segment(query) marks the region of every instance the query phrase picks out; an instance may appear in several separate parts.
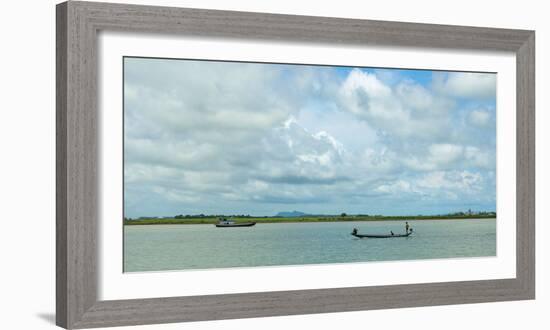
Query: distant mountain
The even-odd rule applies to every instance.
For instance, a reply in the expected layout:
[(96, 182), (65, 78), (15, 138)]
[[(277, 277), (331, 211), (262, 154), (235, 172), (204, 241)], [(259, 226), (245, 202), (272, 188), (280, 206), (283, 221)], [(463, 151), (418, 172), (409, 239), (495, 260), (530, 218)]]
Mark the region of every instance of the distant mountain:
[(293, 211), (291, 212), (280, 212), (276, 214), (276, 217), (302, 217), (307, 215), (308, 214), (301, 212), (297, 211)]

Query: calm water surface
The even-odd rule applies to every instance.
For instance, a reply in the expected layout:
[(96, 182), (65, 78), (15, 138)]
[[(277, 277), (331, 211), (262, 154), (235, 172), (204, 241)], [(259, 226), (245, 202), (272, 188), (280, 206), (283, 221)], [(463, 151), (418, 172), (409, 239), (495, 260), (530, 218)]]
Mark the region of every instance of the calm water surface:
[(415, 233), (407, 238), (377, 239), (358, 239), (350, 235), (352, 228), (357, 227), (360, 233), (378, 233), (387, 234), (391, 229), (396, 233), (404, 233), (404, 221), (300, 223), (258, 224), (252, 227), (234, 228), (217, 228), (213, 225), (146, 225), (124, 226), (124, 268), (126, 272), (217, 268), (336, 263), (462, 257), (496, 256), (496, 219), (473, 220), (426, 220), (409, 222)]

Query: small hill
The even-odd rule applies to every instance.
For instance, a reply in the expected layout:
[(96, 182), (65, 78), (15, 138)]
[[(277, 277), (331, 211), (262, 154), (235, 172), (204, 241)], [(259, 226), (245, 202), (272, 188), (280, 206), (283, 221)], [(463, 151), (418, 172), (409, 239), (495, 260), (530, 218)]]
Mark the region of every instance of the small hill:
[(302, 217), (307, 215), (308, 214), (301, 212), (297, 211), (294, 211), (290, 212), (280, 212), (276, 214), (276, 217), (289, 217), (287, 218), (294, 217)]

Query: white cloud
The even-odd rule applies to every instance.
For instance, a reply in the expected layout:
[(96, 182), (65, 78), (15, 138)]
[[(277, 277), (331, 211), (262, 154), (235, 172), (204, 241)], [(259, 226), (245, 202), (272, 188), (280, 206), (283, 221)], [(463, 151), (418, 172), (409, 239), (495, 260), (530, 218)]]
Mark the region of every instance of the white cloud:
[(471, 112), (470, 113), (468, 118), (470, 123), (476, 126), (483, 127), (487, 126), (490, 120), (490, 115), (488, 111), (480, 110), (475, 110)]
[(397, 194), (408, 193), (412, 191), (411, 185), (409, 182), (402, 180), (398, 180), (389, 184), (385, 184), (378, 186), (375, 190), (375, 191), (383, 193), (393, 194)]
[(496, 94), (496, 74), (459, 72), (445, 73), (440, 73), (434, 74), (434, 89), (441, 93), (455, 97), (464, 98), (476, 98), (483, 99), (494, 98)]
[(463, 154), (464, 149), (461, 145), (447, 144), (432, 144), (429, 148), (429, 157), (430, 161), (439, 164), (449, 164), (454, 162), (458, 160)]
[(448, 172), (444, 171), (435, 171), (426, 174), (416, 181), (416, 185), (421, 188), (440, 190), (455, 190), (458, 194), (462, 191), (478, 191), (482, 186), (482, 178), (481, 174), (467, 171), (452, 171)]
[(372, 118), (382, 120), (396, 120), (407, 119), (408, 114), (403, 110), (398, 102), (394, 102), (393, 93), (390, 88), (377, 79), (376, 75), (361, 71), (360, 69), (353, 69), (348, 76), (340, 88), (340, 92), (345, 109), (352, 112), (363, 118), (367, 119)]
[(427, 153), (421, 153), (402, 158), (403, 165), (415, 171), (432, 171), (471, 168), (491, 169), (495, 167), (494, 158), (494, 152), (487, 151), (474, 146), (466, 146), (454, 144), (430, 144)]
[(340, 101), (343, 109), (354, 114), (360, 119), (366, 121), (370, 126), (387, 133), (403, 138), (412, 137), (426, 139), (432, 139), (444, 135), (448, 131), (449, 121), (448, 117), (449, 109), (453, 107), (453, 103), (446, 99), (433, 94), (424, 87), (405, 79), (393, 88), (379, 80), (375, 74), (362, 71), (354, 68), (340, 88)]
[(494, 168), (495, 164), (494, 153), (485, 152), (479, 148), (473, 146), (469, 146), (464, 149), (464, 155), (472, 167), (476, 167), (485, 169), (489, 169)]

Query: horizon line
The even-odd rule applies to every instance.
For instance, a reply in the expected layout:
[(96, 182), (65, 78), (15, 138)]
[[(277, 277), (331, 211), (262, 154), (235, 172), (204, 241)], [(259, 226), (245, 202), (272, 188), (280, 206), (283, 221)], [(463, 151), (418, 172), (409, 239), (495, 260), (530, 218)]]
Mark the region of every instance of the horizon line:
[(497, 211), (462, 211), (433, 214), (416, 214), (394, 215), (380, 214), (358, 213), (349, 213), (345, 212), (332, 214), (314, 213), (307, 213), (299, 211), (281, 211), (274, 215), (262, 215), (240, 214), (202, 214), (204, 213), (196, 214), (180, 214), (165, 216), (140, 216), (130, 217), (122, 216), (128, 219), (137, 218), (135, 219), (144, 218), (173, 218), (181, 216), (182, 217), (218, 217), (222, 216), (229, 217), (252, 217), (250, 218), (259, 217), (257, 218), (266, 217), (282, 217), (277, 214), (284, 213), (300, 213), (300, 215), (295, 217), (306, 216), (313, 216), (324, 217), (337, 216), (339, 217), (345, 214), (345, 216), (354, 216), (377, 217), (424, 217), (439, 216), (462, 215), (491, 214), (497, 214)]

